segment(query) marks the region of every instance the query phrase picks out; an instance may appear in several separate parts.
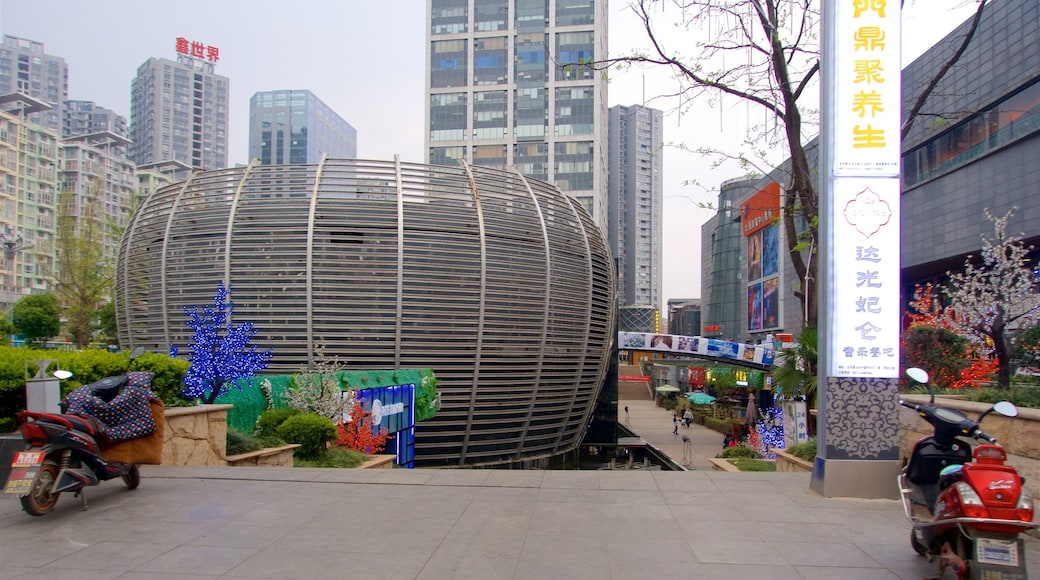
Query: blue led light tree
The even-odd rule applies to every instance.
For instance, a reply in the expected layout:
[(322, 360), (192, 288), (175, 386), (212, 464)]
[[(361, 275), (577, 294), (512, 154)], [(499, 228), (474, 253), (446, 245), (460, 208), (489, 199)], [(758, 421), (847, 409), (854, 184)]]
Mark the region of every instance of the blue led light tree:
[[(184, 307), (184, 313), (190, 319), (186, 322), (195, 332), (189, 348), (189, 358), (191, 365), (182, 382), (187, 386), (181, 393), (188, 399), (198, 398), (208, 405), (228, 391), (228, 385), (244, 380), (248, 381), (259, 372), (266, 368), (272, 354), (270, 350), (258, 350), (251, 340), (257, 331), (252, 322), (245, 322), (235, 325), (230, 321), (234, 306), (229, 297), (231, 289), (220, 282), (212, 308), (208, 304), (200, 310), (198, 306)], [(177, 346), (173, 345), (170, 352), (171, 357), (177, 357)]]

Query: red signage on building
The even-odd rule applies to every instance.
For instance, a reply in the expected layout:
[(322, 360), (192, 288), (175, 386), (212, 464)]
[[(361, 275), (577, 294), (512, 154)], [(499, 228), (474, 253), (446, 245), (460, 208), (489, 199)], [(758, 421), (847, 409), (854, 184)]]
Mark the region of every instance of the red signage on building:
[(753, 195), (741, 205), (741, 220), (743, 235), (748, 236), (764, 228), (780, 215), (780, 183), (772, 182)]
[(205, 59), (216, 63), (219, 59), (219, 48), (212, 46), (208, 46), (202, 43), (187, 40), (183, 37), (177, 37), (175, 45), (177, 53), (185, 55), (194, 58)]

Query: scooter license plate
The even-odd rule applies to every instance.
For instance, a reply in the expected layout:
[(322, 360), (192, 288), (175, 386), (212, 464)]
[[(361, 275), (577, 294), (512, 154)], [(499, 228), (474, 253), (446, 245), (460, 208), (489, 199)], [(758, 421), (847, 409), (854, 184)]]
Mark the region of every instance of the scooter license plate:
[(5, 488), (5, 493), (23, 495), (30, 491), (40, 465), (42, 465), (45, 455), (43, 451), (21, 451), (16, 454), (11, 465), (11, 470)]
[(1003, 566), (1009, 566), (1014, 567), (1019, 565), (1018, 545), (1016, 541), (1012, 540), (1005, 540), (990, 538), (976, 538), (976, 558), (979, 563)]

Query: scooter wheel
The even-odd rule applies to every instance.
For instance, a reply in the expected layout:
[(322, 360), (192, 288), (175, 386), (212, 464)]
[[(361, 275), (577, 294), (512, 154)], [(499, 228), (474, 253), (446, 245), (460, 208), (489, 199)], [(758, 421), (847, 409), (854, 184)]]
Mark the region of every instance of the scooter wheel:
[(42, 516), (52, 511), (58, 500), (60, 493), (52, 493), (59, 471), (57, 466), (49, 462), (40, 466), (40, 470), (29, 493), (19, 498), (24, 511), (33, 516)]
[(923, 556), (927, 556), (927, 548), (919, 542), (916, 535), (915, 530), (911, 529), (910, 540), (911, 545), (917, 554)]
[(122, 476), (123, 481), (128, 489), (133, 490), (139, 486), (140, 482), (140, 474), (138, 465), (134, 464), (130, 468), (127, 474)]

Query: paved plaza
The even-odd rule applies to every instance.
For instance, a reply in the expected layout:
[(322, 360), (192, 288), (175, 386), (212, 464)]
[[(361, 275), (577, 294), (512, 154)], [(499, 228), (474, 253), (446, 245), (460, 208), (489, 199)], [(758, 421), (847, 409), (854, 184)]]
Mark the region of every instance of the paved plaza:
[[(128, 492), (118, 480), (88, 490), (89, 509), (82, 512), (77, 499), (63, 496), (54, 513), (38, 519), (25, 515), (13, 496), (0, 500), (0, 579), (159, 580), (222, 578), (320, 579), (325, 578), (448, 579), (790, 579), (922, 579), (936, 570), (909, 547), (909, 527), (896, 501), (823, 498), (809, 491), (808, 473), (724, 473), (702, 468), (701, 460), (721, 449), (721, 436), (696, 425), (687, 431), (697, 452), (691, 471), (561, 471), (402, 469), (354, 470), (321, 469), (145, 467), (140, 489)], [(679, 461), (684, 449), (671, 432), (670, 413), (648, 401), (628, 401), (631, 428)], [(1034, 575), (1040, 574), (1040, 543), (1029, 537), (1026, 547)]]

